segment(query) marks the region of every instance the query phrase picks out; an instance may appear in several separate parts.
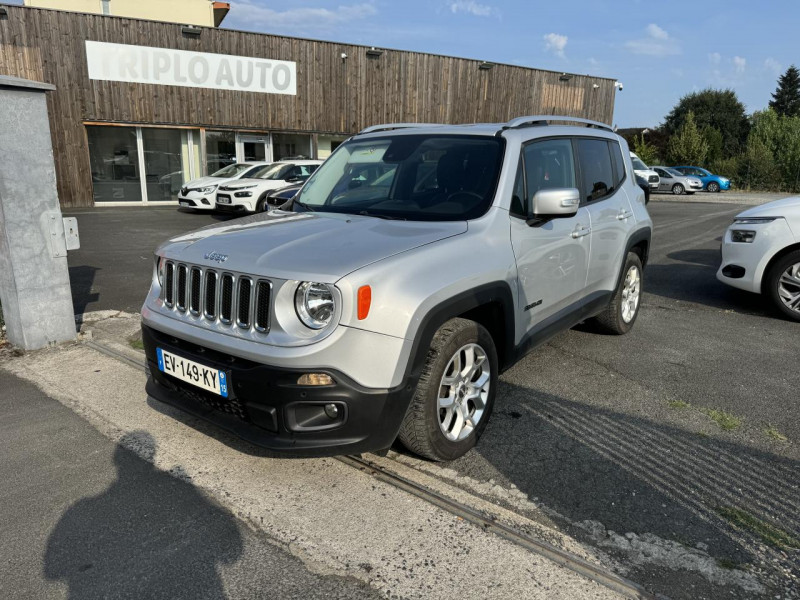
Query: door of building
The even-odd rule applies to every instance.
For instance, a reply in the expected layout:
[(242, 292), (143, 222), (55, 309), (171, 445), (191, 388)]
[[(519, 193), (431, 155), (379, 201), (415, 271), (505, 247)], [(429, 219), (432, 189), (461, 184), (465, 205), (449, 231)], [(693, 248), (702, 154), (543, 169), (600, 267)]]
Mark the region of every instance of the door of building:
[(247, 135), (239, 134), (237, 142), (237, 158), (238, 162), (245, 162), (262, 161), (271, 162), (272, 158), (270, 139), (269, 135)]

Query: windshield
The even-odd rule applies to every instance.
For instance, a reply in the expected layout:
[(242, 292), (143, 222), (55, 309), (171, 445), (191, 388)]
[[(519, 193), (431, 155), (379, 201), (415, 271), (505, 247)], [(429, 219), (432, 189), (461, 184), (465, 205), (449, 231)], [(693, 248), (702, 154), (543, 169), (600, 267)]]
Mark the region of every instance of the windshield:
[(253, 166), (247, 164), (238, 163), (229, 165), (213, 173), (210, 177), (227, 178), (235, 177)]
[(252, 178), (256, 178), (268, 180), (280, 180), (285, 179), (285, 176), (292, 167), (292, 165), (283, 163), (278, 163), (265, 166), (253, 173), (249, 175)]
[(642, 162), (639, 158), (635, 156), (631, 156), (631, 159), (633, 164), (634, 170), (649, 170), (649, 167)]
[(347, 213), (414, 220), (443, 221), (473, 219), (485, 213), (492, 201), (502, 160), (504, 142), (501, 138), (472, 136), (416, 135), (411, 134), (351, 141), (339, 147), (311, 177), (296, 198), (299, 204), (315, 211)]
[(672, 168), (666, 168), (665, 170), (669, 173), (674, 176), (682, 177), (685, 176), (685, 175), (676, 169)]

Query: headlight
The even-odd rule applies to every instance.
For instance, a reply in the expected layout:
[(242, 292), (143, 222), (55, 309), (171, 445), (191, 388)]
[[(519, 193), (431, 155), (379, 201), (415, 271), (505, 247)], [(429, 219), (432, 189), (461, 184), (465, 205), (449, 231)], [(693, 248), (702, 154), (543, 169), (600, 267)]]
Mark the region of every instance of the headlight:
[(780, 217), (743, 217), (741, 218), (735, 218), (734, 223), (735, 225), (744, 224), (763, 224), (772, 222)]
[(156, 263), (157, 275), (158, 281), (160, 286), (163, 286), (164, 269), (165, 261), (164, 257), (156, 256)]
[(214, 191), (218, 187), (215, 185), (211, 185), (213, 186), (209, 186), (195, 189), (196, 190), (189, 190), (191, 191), (195, 191), (200, 193), (203, 194), (209, 193)]
[(756, 232), (751, 230), (731, 230), (731, 241), (738, 243), (752, 243), (756, 236)]
[(334, 314), (335, 304), (333, 292), (328, 284), (309, 282), (303, 282), (298, 287), (295, 293), (295, 306), (298, 317), (305, 326), (316, 330), (321, 329), (329, 324)]
[(235, 192), (234, 195), (236, 197), (250, 197), (252, 196), (252, 192), (248, 191), (238, 191), (240, 192)]

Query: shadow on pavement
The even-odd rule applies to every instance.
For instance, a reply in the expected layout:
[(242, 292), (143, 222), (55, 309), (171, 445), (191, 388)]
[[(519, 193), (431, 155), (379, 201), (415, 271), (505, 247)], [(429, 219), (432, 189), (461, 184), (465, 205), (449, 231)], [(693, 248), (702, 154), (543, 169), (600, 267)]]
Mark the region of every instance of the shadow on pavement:
[[(242, 553), (242, 540), (234, 517), (206, 499), (191, 485), (180, 481), (129, 452), (122, 445), (138, 448), (152, 456), (156, 451), (154, 440), (148, 433), (140, 431), (127, 434), (113, 452), (118, 478), (100, 495), (81, 499), (66, 511), (50, 534), (44, 560), (44, 573), (47, 579), (67, 582), (70, 600), (96, 597), (165, 598), (226, 598), (217, 567), (237, 561)], [(212, 524), (204, 527), (195, 527), (197, 520)]]
[(84, 265), (79, 266), (69, 266), (69, 274), (74, 311), (74, 315), (83, 315), (90, 303), (96, 303), (99, 299), (99, 293), (92, 291), (96, 275), (101, 269), (95, 267)]

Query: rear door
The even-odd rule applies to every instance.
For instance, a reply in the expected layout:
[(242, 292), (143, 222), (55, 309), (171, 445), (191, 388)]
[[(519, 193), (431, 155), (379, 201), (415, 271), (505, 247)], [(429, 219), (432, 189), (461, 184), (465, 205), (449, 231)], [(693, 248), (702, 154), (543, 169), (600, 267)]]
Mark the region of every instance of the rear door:
[(588, 210), (582, 207), (574, 217), (553, 219), (545, 223), (529, 226), (526, 221), (530, 213), (531, 201), (537, 190), (549, 188), (578, 188), (578, 183), (572, 138), (549, 138), (531, 142), (523, 146), (511, 209), (511, 238), (518, 271), (518, 283), (522, 316), (523, 334), (551, 317), (559, 317), (574, 310), (579, 310), (585, 286), (590, 252), (590, 224)]
[(602, 297), (605, 293), (614, 289), (621, 269), (625, 244), (634, 223), (633, 213), (626, 193), (621, 186), (628, 176), (619, 144), (615, 141), (602, 138), (577, 138), (576, 143), (581, 180), (582, 199), (589, 212), (591, 221), (591, 255), (589, 263), (586, 291), (589, 301)]

